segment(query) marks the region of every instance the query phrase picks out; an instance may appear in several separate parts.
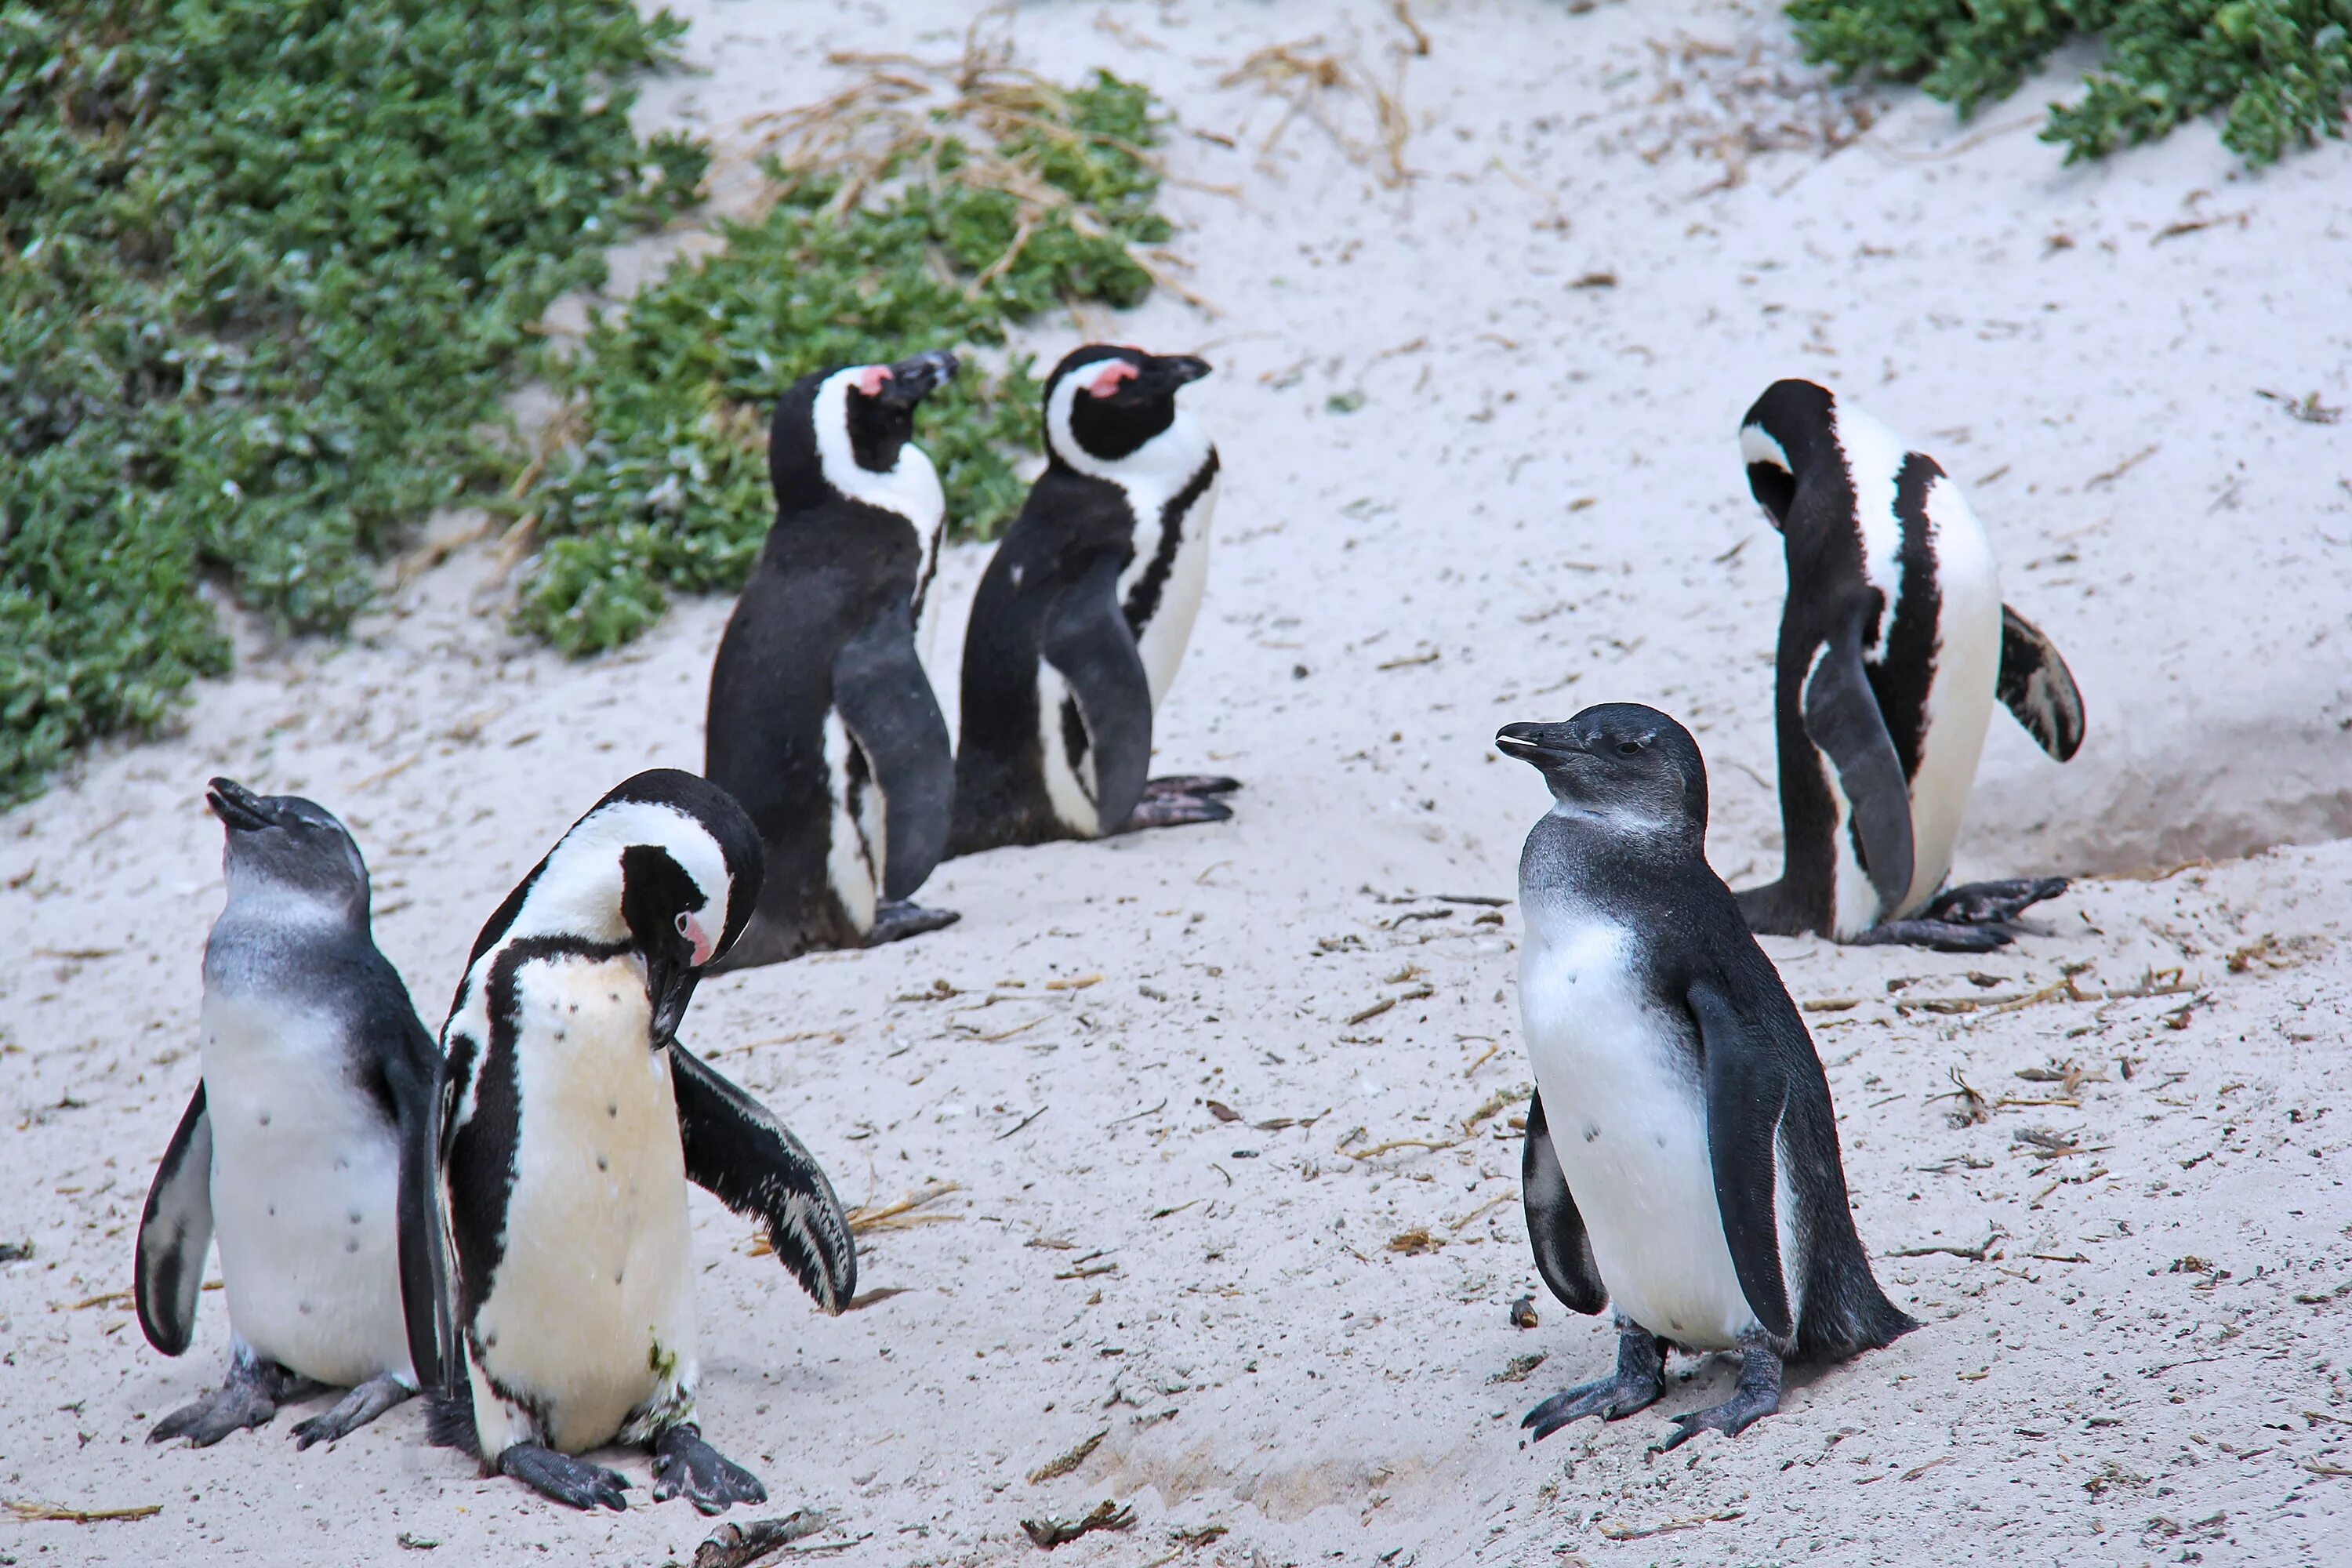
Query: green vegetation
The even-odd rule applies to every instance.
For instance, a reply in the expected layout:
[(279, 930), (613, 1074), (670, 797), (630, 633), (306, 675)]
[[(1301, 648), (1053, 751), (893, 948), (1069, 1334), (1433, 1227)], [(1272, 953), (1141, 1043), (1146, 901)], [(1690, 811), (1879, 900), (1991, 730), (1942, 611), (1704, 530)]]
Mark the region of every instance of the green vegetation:
[(1918, 82), (1927, 92), (1955, 104), (1963, 116), (2015, 90), (2053, 49), (2079, 32), (2104, 35), (2108, 57), (2077, 104), (2053, 105), (2042, 139), (2066, 146), (2069, 163), (2163, 136), (2184, 121), (2226, 109), (2223, 143), (2259, 166), (2325, 136), (2342, 138), (2352, 82), (2352, 0), (1790, 0), (1787, 7), (1811, 60)]
[(628, 127), (629, 75), (661, 59), (681, 24), (643, 20), (627, 0), (209, 0), (204, 5), (152, 0), (0, 0), (0, 804), (24, 796), (79, 742), (163, 719), (193, 677), (224, 670), (229, 653), (206, 590), (223, 592), (289, 630), (337, 630), (368, 597), (372, 562), (430, 511), (510, 461), (484, 440), (534, 320), (559, 292), (599, 280), (602, 246), (693, 199), (705, 155), (675, 138), (640, 145)]
[[(660, 618), (666, 591), (734, 588), (746, 577), (774, 514), (763, 465), (767, 416), (775, 398), (803, 374), (832, 365), (896, 360), (929, 348), (1003, 344), (1006, 327), (1066, 300), (1135, 304), (1153, 283), (1135, 251), (1171, 232), (1151, 206), (1160, 180), (1146, 150), (1155, 139), (1149, 93), (1106, 74), (1066, 92), (1004, 64), (1001, 55), (937, 70), (954, 100), (936, 109), (910, 96), (907, 61), (793, 119), (802, 134), (790, 157), (769, 161), (776, 201), (761, 218), (723, 226), (724, 248), (648, 284), (619, 315), (596, 318), (578, 355), (554, 372), (572, 407), (561, 429), (572, 434), (516, 500), (545, 544), (525, 580), (517, 616), (523, 626), (574, 655), (615, 647)], [(940, 468), (952, 528), (987, 539), (1018, 509), (1024, 492), (1009, 454), (1037, 447), (1037, 385), (1024, 357), (995, 375), (975, 363), (923, 406), (918, 438)]]

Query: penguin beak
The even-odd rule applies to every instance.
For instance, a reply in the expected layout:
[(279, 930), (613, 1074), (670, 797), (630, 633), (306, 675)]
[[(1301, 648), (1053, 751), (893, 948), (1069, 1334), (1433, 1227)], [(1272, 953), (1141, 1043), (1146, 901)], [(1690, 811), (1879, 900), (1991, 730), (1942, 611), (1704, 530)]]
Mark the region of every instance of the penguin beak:
[(279, 825), (278, 818), (261, 799), (236, 782), (223, 777), (215, 777), (209, 781), (205, 801), (213, 814), (233, 832), (259, 830)]
[(895, 407), (909, 409), (932, 392), (954, 378), (961, 366), (955, 355), (944, 350), (929, 352), (891, 365), (889, 378), (877, 395), (877, 401)]
[(660, 1049), (673, 1044), (700, 977), (700, 972), (674, 954), (663, 953), (648, 960), (648, 982), (655, 1006), (651, 1032), (654, 1048)]
[(1170, 395), (1181, 386), (1210, 375), (1213, 368), (1206, 361), (1196, 356), (1179, 355), (1175, 356), (1148, 356), (1143, 362), (1136, 380), (1137, 389), (1157, 395)]
[(1504, 726), (1496, 734), (1494, 743), (1502, 753), (1543, 768), (1548, 763), (1587, 752), (1588, 748), (1577, 742), (1566, 725), (1518, 722)]

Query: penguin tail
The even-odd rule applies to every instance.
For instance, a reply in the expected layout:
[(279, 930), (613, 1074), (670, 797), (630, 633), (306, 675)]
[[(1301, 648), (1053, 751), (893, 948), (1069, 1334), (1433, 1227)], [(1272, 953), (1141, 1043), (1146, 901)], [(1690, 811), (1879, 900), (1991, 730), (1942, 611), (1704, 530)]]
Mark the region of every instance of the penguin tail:
[(479, 1440), (475, 1418), (470, 1379), (462, 1378), (426, 1394), (425, 1421), (427, 1440), (432, 1446), (457, 1449), (479, 1459)]
[(1797, 1359), (1811, 1361), (1843, 1361), (1867, 1351), (1880, 1349), (1921, 1325), (1887, 1298), (1860, 1258), (1858, 1246), (1854, 1270), (1832, 1280), (1817, 1282), (1815, 1289), (1808, 1294), (1797, 1336)]

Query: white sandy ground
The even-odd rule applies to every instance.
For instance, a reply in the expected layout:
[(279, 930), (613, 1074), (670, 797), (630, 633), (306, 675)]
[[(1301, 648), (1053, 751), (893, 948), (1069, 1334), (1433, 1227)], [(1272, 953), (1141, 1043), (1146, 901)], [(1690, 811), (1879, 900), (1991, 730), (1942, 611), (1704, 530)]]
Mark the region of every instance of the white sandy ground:
[[(1217, 363), (1192, 399), (1220, 438), (1228, 471), (1208, 605), (1162, 724), (1160, 765), (1245, 778), (1233, 824), (956, 862), (924, 894), (965, 918), (938, 936), (709, 984), (686, 1034), (801, 1131), (853, 1205), (958, 1183), (919, 1226), (866, 1237), (860, 1284), (905, 1293), (825, 1321), (714, 1203), (697, 1195), (706, 1431), (766, 1478), (773, 1506), (829, 1510), (846, 1563), (1031, 1561), (1019, 1519), (1128, 1500), (1136, 1526), (1060, 1548), (1056, 1563), (2327, 1563), (2352, 1560), (2348, 1026), (2351, 834), (2352, 426), (2294, 423), (2256, 389), (2352, 403), (2352, 150), (2336, 144), (2246, 176), (2202, 125), (2094, 169), (2063, 172), (2030, 128), (2056, 73), (1969, 130), (1904, 93), (1856, 145), (1755, 155), (1728, 189), (1649, 40), (1777, 40), (1777, 22), (1712, 5), (1419, 5), (1433, 48), (1403, 68), (1413, 183), (1390, 190), (1302, 121), (1260, 162), (1280, 107), (1220, 78), (1258, 45), (1321, 35), (1391, 78), (1403, 33), (1378, 5), (1027, 6), (1015, 27), (1026, 60), (1063, 76), (1099, 62), (1149, 81), (1181, 116), (1172, 164), (1241, 196), (1170, 191), (1209, 318), (1164, 295), (1115, 331)], [(1514, 1014), (1516, 915), (1401, 897), (1505, 893), (1541, 786), (1487, 746), (1496, 724), (1634, 698), (1690, 721), (1713, 763), (1717, 867), (1742, 881), (1776, 863), (1768, 672), (1781, 570), (1736, 459), (1737, 416), (1772, 376), (1829, 378), (1948, 461), (2003, 552), (2008, 595), (2064, 647), (2090, 702), (2091, 741), (2062, 771), (1997, 716), (1961, 872), (2099, 871), (1993, 958), (1768, 943), (1810, 1016), (1840, 1105), (1857, 1221), (1889, 1290), (1927, 1325), (1885, 1352), (1793, 1378), (1780, 1417), (1652, 1460), (1664, 1415), (1723, 1397), (1729, 1369), (1709, 1363), (1651, 1413), (1521, 1447), (1518, 1414), (1609, 1363), (1611, 1332), (1543, 1297), (1517, 1210), (1516, 1101), (1465, 1135), (1462, 1120), (1528, 1080)], [(697, 763), (706, 665), (727, 605), (688, 602), (636, 647), (572, 665), (505, 635), (479, 549), (390, 595), (351, 647), (249, 646), (236, 679), (201, 689), (176, 739), (103, 751), (0, 824), (0, 1235), (37, 1249), (0, 1275), (0, 1498), (162, 1511), (135, 1522), (0, 1524), (0, 1563), (682, 1562), (710, 1527), (681, 1502), (638, 1506), (580, 1517), (425, 1446), (411, 1405), (327, 1451), (296, 1453), (280, 1422), (205, 1452), (145, 1447), (146, 1426), (219, 1377), (227, 1327), (215, 1295), (184, 1360), (152, 1353), (119, 1298), (151, 1170), (194, 1082), (200, 942), (222, 900), (205, 776), (309, 794), (345, 816), (375, 869), (379, 938), (436, 1026), (471, 937), (496, 901), (580, 809), (638, 766)], [(704, 0), (687, 47), (710, 71), (657, 84), (645, 114), (712, 133), (838, 86), (827, 47), (954, 49), (962, 5), (768, 7)], [(2091, 999), (1961, 1014), (1895, 1002), (2030, 994), (2073, 969)], [(1995, 1101), (1987, 1122), (1953, 1126), (1955, 1069)], [(1733, 89), (1722, 123), (1784, 115), (1782, 96)], [(2074, 1097), (2016, 1073), (2072, 1058), (2091, 1073)], [(1102, 1446), (1063, 1479), (1025, 1477), (1097, 1432)], [(967, 593), (984, 553), (960, 549), (949, 574)], [(1507, 1303), (1534, 1292), (1541, 1326), (1514, 1329)], [(1077, 330), (1051, 322), (1033, 336), (1050, 360)]]

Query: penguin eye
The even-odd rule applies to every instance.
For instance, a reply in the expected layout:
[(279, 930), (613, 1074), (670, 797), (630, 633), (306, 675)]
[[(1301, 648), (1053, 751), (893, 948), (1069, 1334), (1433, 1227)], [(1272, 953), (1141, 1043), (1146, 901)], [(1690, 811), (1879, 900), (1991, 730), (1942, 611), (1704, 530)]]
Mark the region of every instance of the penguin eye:
[(689, 933), (689, 915), (682, 910), (675, 917), (674, 925), (680, 938), (691, 942), (692, 938)]
[(1621, 756), (1637, 756), (1643, 749), (1643, 743), (1637, 741), (1624, 741), (1618, 743), (1615, 749)]

